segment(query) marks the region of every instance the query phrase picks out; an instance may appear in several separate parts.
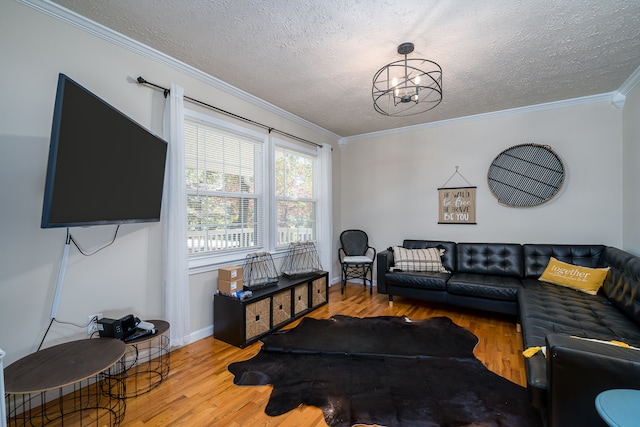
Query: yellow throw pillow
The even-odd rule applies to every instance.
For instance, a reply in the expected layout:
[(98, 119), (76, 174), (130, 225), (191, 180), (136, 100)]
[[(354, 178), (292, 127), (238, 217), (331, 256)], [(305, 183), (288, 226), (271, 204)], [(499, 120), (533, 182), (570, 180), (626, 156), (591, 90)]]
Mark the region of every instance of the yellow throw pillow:
[(551, 257), (548, 264), (539, 280), (550, 283), (575, 289), (595, 296), (603, 283), (607, 275), (609, 268), (590, 268), (578, 266), (563, 262)]

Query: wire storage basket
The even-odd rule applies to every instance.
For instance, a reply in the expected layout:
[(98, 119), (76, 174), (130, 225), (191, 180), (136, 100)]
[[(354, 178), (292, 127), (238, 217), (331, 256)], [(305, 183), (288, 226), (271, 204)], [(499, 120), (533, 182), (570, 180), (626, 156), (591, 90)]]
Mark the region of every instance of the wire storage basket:
[(321, 271), (322, 269), (316, 247), (313, 242), (308, 241), (306, 242), (294, 242), (290, 243), (287, 255), (283, 263), (281, 270), (282, 275), (289, 278), (294, 278), (310, 274), (317, 271)]
[(247, 254), (243, 266), (243, 283), (245, 288), (254, 289), (265, 287), (277, 284), (279, 279), (275, 265), (270, 253), (266, 252)]

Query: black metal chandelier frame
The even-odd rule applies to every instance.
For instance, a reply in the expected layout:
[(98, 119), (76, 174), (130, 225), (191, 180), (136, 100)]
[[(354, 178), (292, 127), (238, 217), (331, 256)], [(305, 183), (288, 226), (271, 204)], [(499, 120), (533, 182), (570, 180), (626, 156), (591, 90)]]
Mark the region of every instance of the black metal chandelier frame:
[(404, 55), (404, 59), (393, 62), (382, 67), (373, 77), (372, 95), (374, 104), (374, 109), (381, 114), (389, 116), (408, 116), (423, 113), (436, 107), (442, 100), (442, 68), (434, 61), (423, 59), (409, 59), (408, 54), (414, 51), (414, 43), (404, 43), (398, 46), (398, 53)]

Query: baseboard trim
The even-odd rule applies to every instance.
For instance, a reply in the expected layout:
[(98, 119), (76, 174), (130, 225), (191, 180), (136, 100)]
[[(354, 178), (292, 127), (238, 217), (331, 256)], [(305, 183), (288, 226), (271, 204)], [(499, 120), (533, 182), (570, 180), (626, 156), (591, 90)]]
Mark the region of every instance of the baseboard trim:
[(189, 344), (193, 343), (200, 340), (214, 335), (214, 326), (213, 324), (206, 327), (196, 331), (190, 333), (189, 338)]

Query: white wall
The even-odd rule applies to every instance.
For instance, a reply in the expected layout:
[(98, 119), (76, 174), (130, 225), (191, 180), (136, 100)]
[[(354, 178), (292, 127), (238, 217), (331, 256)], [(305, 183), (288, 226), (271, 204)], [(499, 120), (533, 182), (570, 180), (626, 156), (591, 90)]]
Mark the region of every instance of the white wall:
[[(185, 94), (317, 143), (338, 144), (335, 138), (312, 127), (215, 88), (198, 78), (198, 73), (134, 52), (12, 0), (0, 0), (0, 153), (0, 313), (0, 347), (7, 352), (5, 363), (9, 364), (36, 349), (46, 329), (65, 238), (65, 229), (40, 229), (44, 183), (52, 116), (58, 73), (64, 73), (155, 133), (160, 133), (164, 100), (162, 93), (135, 83), (135, 77), (140, 76), (166, 87), (173, 81), (185, 88)], [(57, 319), (80, 324), (86, 323), (89, 315), (100, 312), (109, 317), (119, 317), (131, 313), (147, 319), (162, 318), (161, 226), (157, 224), (123, 225), (115, 243), (92, 257), (84, 257), (72, 246)], [(191, 330), (195, 336), (210, 332), (213, 319), (212, 301), (217, 279), (215, 271), (191, 276)], [(112, 240), (115, 225), (88, 228), (73, 228), (72, 233), (88, 251)], [(57, 342), (86, 337), (86, 329), (56, 323), (48, 335), (45, 347)]]
[(623, 115), (623, 133), (624, 147), (623, 151), (624, 175), (624, 192), (623, 196), (624, 206), (623, 249), (640, 257), (640, 169), (638, 165), (640, 158), (640, 85), (637, 86), (627, 95)]
[[(371, 244), (379, 251), (396, 244), (407, 238), (479, 242), (552, 243), (600, 243), (621, 247), (622, 240), (622, 112), (607, 102), (601, 101), (586, 104), (531, 112), (512, 113), (473, 120), (452, 121), (448, 124), (347, 141), (342, 154), (342, 177), (341, 224), (343, 228), (361, 228), (368, 232)], [(532, 208), (514, 208), (500, 205), (487, 186), (487, 171), (493, 159), (506, 148), (528, 142), (548, 145), (562, 158), (566, 171), (565, 183), (559, 194), (548, 203)], [(437, 188), (442, 187), (455, 171), (455, 166), (468, 182), (477, 187), (476, 225), (438, 224), (438, 205)], [(456, 175), (447, 186), (464, 186), (469, 185)]]

